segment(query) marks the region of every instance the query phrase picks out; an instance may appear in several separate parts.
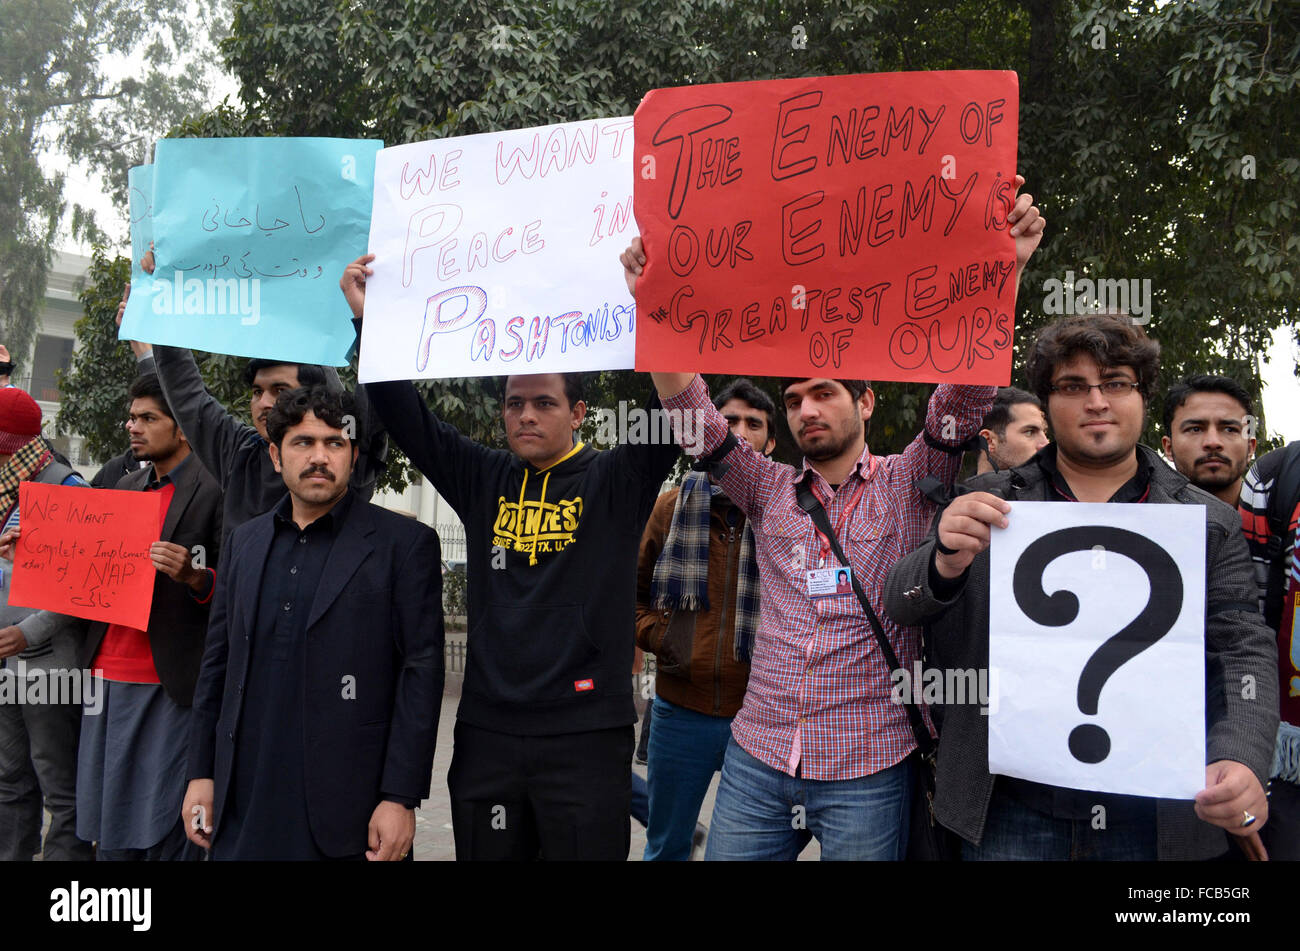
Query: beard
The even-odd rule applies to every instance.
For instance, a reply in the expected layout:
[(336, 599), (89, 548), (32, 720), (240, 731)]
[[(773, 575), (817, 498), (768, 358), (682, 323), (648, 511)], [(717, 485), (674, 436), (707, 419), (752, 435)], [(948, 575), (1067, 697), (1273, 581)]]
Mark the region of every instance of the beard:
[(804, 437), (796, 437), (796, 441), (805, 458), (811, 461), (817, 462), (824, 461), (838, 457), (853, 445), (855, 437), (856, 428), (851, 428), (846, 431), (842, 430), (838, 433), (828, 426), (815, 443), (805, 441)]
[(1189, 476), (1189, 481), (1198, 487), (1212, 494), (1231, 485), (1243, 477), (1248, 467), (1248, 460), (1237, 466), (1233, 466), (1230, 460), (1223, 460), (1228, 464), (1220, 473), (1207, 473), (1203, 475)]

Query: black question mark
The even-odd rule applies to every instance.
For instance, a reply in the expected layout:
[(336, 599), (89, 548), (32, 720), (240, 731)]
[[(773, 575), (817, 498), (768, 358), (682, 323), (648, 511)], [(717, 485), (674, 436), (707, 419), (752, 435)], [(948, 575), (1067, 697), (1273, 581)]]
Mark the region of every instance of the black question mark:
[[(1102, 526), (1078, 526), (1055, 531), (1038, 538), (1023, 551), (1014, 568), (1013, 589), (1016, 601), (1027, 618), (1046, 627), (1066, 626), (1077, 618), (1079, 607), (1077, 595), (1063, 588), (1048, 596), (1042, 585), (1043, 572), (1054, 559), (1071, 552), (1090, 550), (1098, 546), (1134, 560), (1146, 573), (1151, 587), (1148, 602), (1136, 618), (1097, 648), (1083, 668), (1078, 682), (1077, 703), (1081, 712), (1092, 717), (1097, 714), (1100, 692), (1111, 675), (1127, 662), (1160, 640), (1171, 628), (1179, 612), (1168, 610), (1169, 605), (1181, 606), (1183, 593), (1181, 572), (1169, 553), (1146, 537), (1124, 529)], [(1069, 751), (1081, 762), (1092, 764), (1103, 761), (1110, 752), (1110, 738), (1104, 729), (1094, 723), (1076, 726), (1069, 735)], [(1158, 589), (1168, 597), (1157, 606), (1155, 595)]]

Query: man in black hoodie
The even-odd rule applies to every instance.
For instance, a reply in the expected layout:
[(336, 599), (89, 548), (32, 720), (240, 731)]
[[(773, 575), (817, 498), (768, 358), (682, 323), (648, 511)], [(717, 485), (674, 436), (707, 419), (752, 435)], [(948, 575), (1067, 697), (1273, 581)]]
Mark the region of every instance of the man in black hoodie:
[[(679, 452), (675, 444), (626, 444), (604, 453), (575, 439), (586, 410), (577, 373), (507, 377), (502, 415), (511, 452), (479, 446), (434, 416), (410, 381), (368, 384), (368, 396), (394, 440), (467, 525), (469, 654), (455, 731), (455, 749), (448, 778), (458, 859), (626, 860), (630, 844), (630, 774), (635, 716), (631, 677), (638, 542), (649, 514)], [(361, 317), (371, 254), (347, 267), (340, 285), (356, 317)]]

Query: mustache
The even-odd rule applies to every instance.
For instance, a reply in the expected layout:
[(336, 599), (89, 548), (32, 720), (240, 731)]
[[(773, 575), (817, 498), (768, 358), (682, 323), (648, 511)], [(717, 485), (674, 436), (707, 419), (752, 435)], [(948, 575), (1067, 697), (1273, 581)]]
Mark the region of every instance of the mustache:
[(299, 479), (305, 479), (318, 474), (325, 476), (330, 481), (335, 481), (336, 477), (327, 467), (319, 466), (313, 466), (303, 471), (300, 475)]
[(1203, 464), (1212, 461), (1217, 461), (1227, 465), (1231, 465), (1231, 462), (1225, 457), (1219, 454), (1212, 453), (1196, 460), (1197, 465)]

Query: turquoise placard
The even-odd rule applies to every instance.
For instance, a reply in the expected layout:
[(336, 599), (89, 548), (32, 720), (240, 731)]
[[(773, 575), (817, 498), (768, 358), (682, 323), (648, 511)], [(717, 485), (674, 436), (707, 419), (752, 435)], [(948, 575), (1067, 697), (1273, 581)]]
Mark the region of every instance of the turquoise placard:
[(164, 139), (157, 143), (152, 179), (152, 233), (156, 264), (147, 299), (133, 291), (120, 337), (228, 354), (341, 366), (355, 338), (350, 313), (337, 284), (345, 266), (366, 251), (371, 211), (375, 160), (382, 141), (320, 138), (250, 138), (242, 139)]

